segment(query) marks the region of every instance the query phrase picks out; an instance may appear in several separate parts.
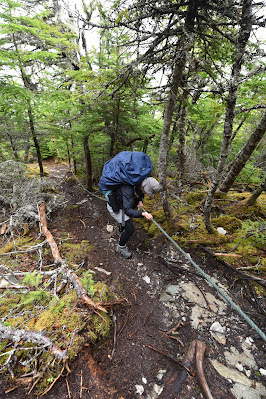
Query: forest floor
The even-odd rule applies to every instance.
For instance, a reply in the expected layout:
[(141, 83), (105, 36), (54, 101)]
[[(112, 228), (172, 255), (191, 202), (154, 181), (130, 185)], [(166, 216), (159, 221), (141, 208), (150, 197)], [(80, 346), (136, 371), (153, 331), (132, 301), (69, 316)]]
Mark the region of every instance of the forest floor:
[[(93, 251), (89, 252), (81, 261), (84, 268), (94, 270), (93, 279), (103, 281), (110, 286), (124, 298), (124, 302), (114, 308), (112, 333), (108, 340), (84, 347), (82, 351), (63, 373), (56, 383), (43, 398), (58, 399), (98, 398), (151, 399), (160, 398), (171, 377), (180, 375), (183, 369), (176, 361), (181, 363), (192, 340), (200, 340), (207, 345), (204, 361), (204, 372), (214, 399), (261, 399), (266, 396), (265, 381), (265, 364), (262, 357), (265, 352), (265, 344), (256, 332), (222, 299), (211, 285), (199, 275), (192, 264), (162, 235), (152, 238), (135, 222), (135, 232), (128, 245), (133, 254), (132, 259), (125, 260), (116, 253), (115, 249), (118, 239), (116, 226), (106, 209), (106, 203), (85, 191), (70, 174), (65, 165), (46, 164), (50, 177), (64, 195), (67, 202), (67, 207), (51, 215), (48, 226), (56, 242), (59, 242), (63, 234), (68, 233), (74, 243), (79, 243), (85, 240), (93, 244)], [(198, 265), (262, 328), (264, 320), (245, 298), (244, 292), (238, 288), (236, 276), (208, 254), (204, 257), (193, 248), (184, 249)], [(204, 397), (194, 363), (179, 396), (168, 396), (168, 398), (198, 399)], [(19, 387), (9, 392), (10, 387), (0, 380), (0, 398), (12, 399), (37, 398), (33, 393), (28, 396), (24, 388)], [(224, 329), (224, 333), (217, 337), (210, 329), (214, 322), (219, 322)]]

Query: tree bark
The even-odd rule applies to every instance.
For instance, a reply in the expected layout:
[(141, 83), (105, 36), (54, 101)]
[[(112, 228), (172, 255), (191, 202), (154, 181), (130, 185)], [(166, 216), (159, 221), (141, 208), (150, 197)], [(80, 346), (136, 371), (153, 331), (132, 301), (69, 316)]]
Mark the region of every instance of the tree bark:
[(35, 148), (36, 150), (37, 156), (40, 172), (40, 176), (42, 177), (44, 176), (44, 172), (43, 168), (42, 159), (40, 148), (36, 133), (35, 128), (33, 116), (31, 106), (29, 102), (28, 107), (28, 115), (30, 127), (31, 132), (34, 143)]
[[(35, 129), (34, 120), (30, 100), (28, 100), (28, 107), (27, 111), (28, 115), (30, 129), (31, 133), (34, 143), (35, 149), (36, 147), (37, 158), (39, 166), (40, 172), (40, 176), (42, 177), (44, 176), (44, 172), (43, 168), (42, 159), (40, 148)], [(25, 74), (24, 67), (21, 60), (20, 55), (15, 36), (14, 32), (12, 35), (14, 44), (15, 45), (16, 53), (18, 60), (21, 76), (25, 88), (32, 92), (32, 86), (29, 77)]]
[(7, 131), (6, 133), (9, 139), (10, 143), (14, 156), (14, 157), (18, 162), (19, 158), (16, 147), (14, 143), (12, 135)]
[(77, 172), (77, 165), (76, 158), (74, 152), (74, 144), (73, 137), (71, 134), (71, 143), (72, 155), (74, 170), (75, 175)]
[(218, 187), (219, 192), (223, 193), (227, 193), (232, 186), (234, 182), (250, 157), (252, 153), (255, 149), (257, 145), (263, 137), (265, 133), (266, 129), (266, 112), (265, 112), (259, 124), (249, 138), (246, 143), (236, 156), (234, 161), (230, 170), (227, 174), (221, 185)]
[(176, 48), (179, 50), (179, 55), (177, 55), (175, 60), (171, 83), (164, 114), (164, 120), (162, 132), (159, 149), (159, 159), (158, 163), (159, 177), (159, 181), (163, 188), (161, 195), (162, 205), (166, 216), (170, 217), (170, 208), (167, 199), (168, 196), (167, 191), (167, 183), (166, 179), (167, 175), (168, 158), (169, 148), (169, 134), (176, 102), (177, 93), (182, 81), (182, 77), (186, 62), (187, 57), (186, 52), (190, 48), (193, 38), (192, 30), (197, 10), (197, 0), (190, 0), (188, 5), (184, 30), (179, 41), (178, 40)]
[(239, 85), (241, 67), (243, 62), (243, 58), (245, 53), (245, 48), (251, 33), (252, 25), (252, 0), (243, 0), (242, 13), (240, 21), (240, 30), (237, 39), (235, 56), (232, 68), (228, 97), (227, 96), (225, 119), (224, 123), (223, 138), (220, 154), (215, 176), (208, 193), (204, 207), (204, 222), (207, 230), (210, 234), (214, 232), (210, 219), (211, 211), (211, 205), (213, 201), (214, 195), (220, 182), (225, 165), (228, 156), (233, 128), (233, 124), (237, 94), (237, 90)]
[(179, 137), (178, 158), (178, 166), (179, 174), (182, 186), (184, 185), (185, 181), (185, 164), (186, 158), (185, 154), (186, 132), (186, 126), (187, 104), (187, 100), (189, 92), (187, 89), (185, 89), (182, 96), (181, 103), (180, 116), (178, 125)]
[(92, 191), (92, 171), (91, 158), (90, 151), (88, 143), (89, 136), (87, 135), (86, 135), (83, 140), (84, 151), (86, 168), (86, 181), (85, 185), (88, 190), (91, 191)]
[(266, 177), (264, 180), (258, 188), (253, 192), (251, 196), (246, 202), (247, 204), (251, 206), (254, 205), (257, 199), (261, 194), (264, 191), (266, 191)]

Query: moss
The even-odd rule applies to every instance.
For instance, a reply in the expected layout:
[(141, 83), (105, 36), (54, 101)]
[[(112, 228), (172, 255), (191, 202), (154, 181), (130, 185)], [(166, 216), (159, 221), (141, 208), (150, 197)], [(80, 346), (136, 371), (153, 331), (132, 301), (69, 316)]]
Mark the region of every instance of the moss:
[(65, 242), (67, 243), (62, 243), (60, 247), (60, 250), (65, 257), (67, 257), (68, 261), (71, 263), (75, 263), (80, 261), (80, 260), (85, 258), (88, 254), (94, 250), (94, 246), (89, 243), (91, 242), (84, 240), (78, 243), (73, 243)]
[(13, 240), (8, 243), (2, 248), (0, 250), (0, 254), (2, 254), (11, 251), (15, 246), (18, 247), (22, 248), (27, 244), (29, 244), (29, 242), (33, 241), (32, 237), (26, 236), (19, 238), (15, 241), (13, 241)]
[(196, 192), (189, 193), (185, 198), (186, 202), (191, 205), (195, 205), (195, 203), (197, 203), (201, 201), (206, 198), (207, 193), (205, 192), (196, 191)]
[(223, 227), (226, 231), (231, 233), (241, 228), (242, 227), (242, 223), (241, 220), (235, 217), (234, 217), (226, 215), (223, 216), (219, 216), (221, 217), (211, 219), (211, 221), (214, 227)]

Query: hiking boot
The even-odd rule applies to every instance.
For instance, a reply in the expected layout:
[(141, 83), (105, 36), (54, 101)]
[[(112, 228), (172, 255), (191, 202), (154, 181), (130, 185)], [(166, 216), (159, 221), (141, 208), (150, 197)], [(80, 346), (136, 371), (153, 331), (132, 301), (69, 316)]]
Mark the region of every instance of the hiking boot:
[(123, 246), (117, 245), (116, 250), (116, 252), (122, 255), (122, 257), (123, 257), (127, 259), (132, 257), (132, 254), (129, 252), (127, 247), (125, 246)]

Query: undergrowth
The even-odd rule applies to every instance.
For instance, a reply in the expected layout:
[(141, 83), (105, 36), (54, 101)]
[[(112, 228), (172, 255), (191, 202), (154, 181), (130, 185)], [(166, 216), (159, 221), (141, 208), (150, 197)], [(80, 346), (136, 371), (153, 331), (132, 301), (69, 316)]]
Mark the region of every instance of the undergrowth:
[[(231, 191), (226, 195), (217, 195), (212, 206), (212, 215), (211, 222), (216, 231), (212, 234), (208, 234), (203, 221), (203, 206), (206, 195), (206, 191), (196, 191), (188, 193), (183, 192), (177, 199), (168, 198), (172, 210), (170, 219), (166, 220), (160, 201), (159, 194), (152, 199), (145, 199), (145, 208), (151, 213), (158, 224), (181, 246), (192, 246), (196, 247), (200, 244), (209, 248), (215, 253), (224, 253), (224, 256), (219, 255), (219, 258), (236, 267), (250, 267), (255, 266), (256, 272), (265, 271), (266, 267), (266, 262), (264, 254), (266, 238), (265, 216), (266, 212), (266, 194), (261, 194), (254, 206), (247, 206), (246, 201), (251, 194), (247, 192), (241, 193)], [(155, 237), (162, 234), (154, 223), (147, 223), (144, 219), (138, 222), (146, 230), (151, 237)], [(225, 231), (225, 234), (219, 234), (219, 227)]]
[[(68, 350), (68, 363), (75, 358), (85, 343), (94, 343), (108, 338), (112, 324), (112, 320), (109, 315), (102, 312), (95, 313), (78, 299), (76, 292), (71, 285), (67, 284), (58, 292), (59, 287), (63, 280), (64, 276), (54, 273), (56, 265), (49, 265), (50, 258), (45, 256), (47, 247), (42, 247), (42, 268), (22, 273), (16, 276), (17, 267), (25, 262), (21, 258), (25, 258), (25, 254), (16, 253), (16, 256), (11, 252), (9, 256), (9, 266), (1, 269), (2, 276), (6, 276), (6, 280), (0, 277), (0, 287), (5, 281), (5, 291), (0, 290), (0, 322), (14, 330), (36, 331), (50, 338), (51, 342), (62, 350)], [(46, 390), (58, 376), (59, 370), (65, 365), (39, 343), (27, 342), (15, 342), (5, 339), (0, 342), (0, 369), (10, 384), (18, 381), (29, 384), (29, 391), (34, 385), (35, 393), (40, 394)], [(92, 271), (85, 270), (80, 263), (94, 248), (85, 240), (80, 243), (62, 242), (60, 247), (69, 265), (78, 277), (89, 296), (95, 303), (115, 300), (116, 298), (108, 286), (102, 282), (94, 281)], [(28, 236), (23, 244), (32, 245), (36, 242), (32, 236)], [(34, 257), (34, 253), (27, 253), (27, 264)], [(15, 282), (20, 288), (9, 289)], [(8, 246), (4, 246), (6, 255), (8, 255)], [(16, 248), (16, 241), (10, 249)], [(21, 244), (21, 239), (17, 241)]]

